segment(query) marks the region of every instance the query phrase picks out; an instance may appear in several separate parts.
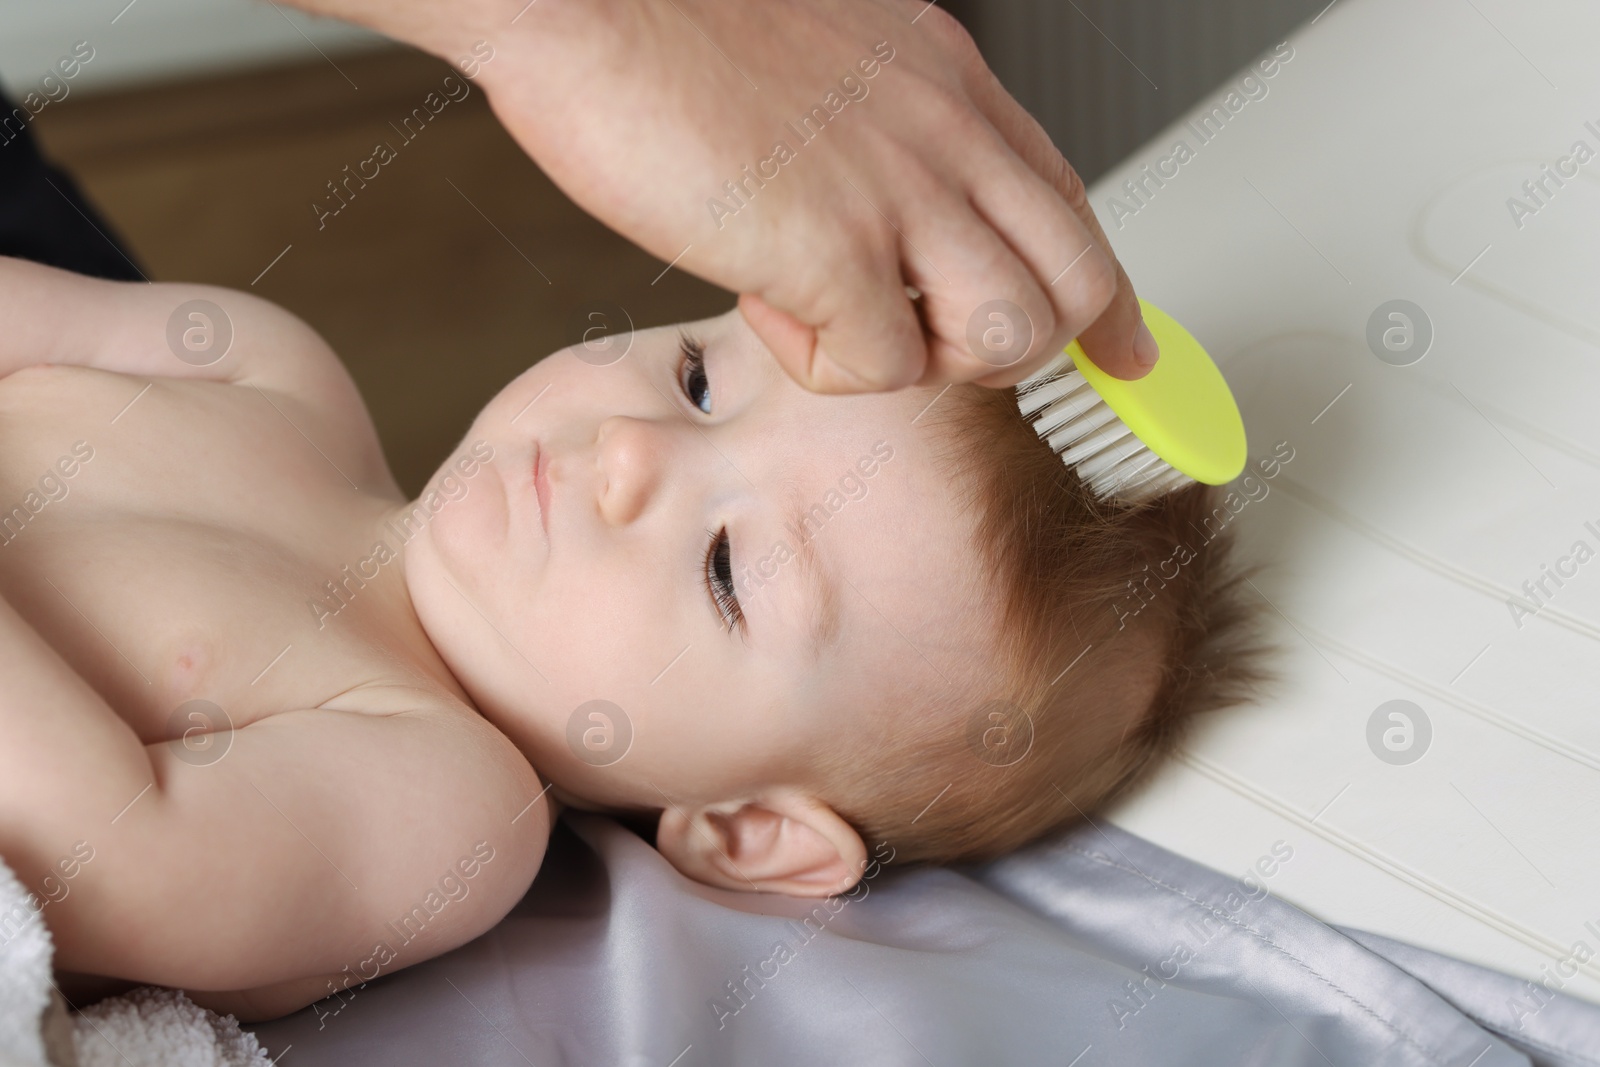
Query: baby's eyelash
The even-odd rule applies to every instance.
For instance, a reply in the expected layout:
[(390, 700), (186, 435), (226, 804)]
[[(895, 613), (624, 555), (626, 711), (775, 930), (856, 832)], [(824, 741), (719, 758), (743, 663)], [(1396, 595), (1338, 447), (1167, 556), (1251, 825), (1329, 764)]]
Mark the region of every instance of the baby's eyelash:
[(686, 333), (680, 333), (678, 376), (679, 388), (694, 407), (706, 415), (710, 413), (693, 394), (695, 388), (689, 383), (693, 380), (698, 380), (705, 393), (705, 400), (710, 401), (710, 385), (706, 374), (704, 360), (705, 350), (702, 342)]
[(735, 590), (731, 565), (731, 547), (726, 528), (716, 531), (707, 531), (709, 539), (707, 552), (702, 563), (702, 573), (716, 609), (729, 629), (739, 628), (742, 634), (744, 626), (744, 614)]

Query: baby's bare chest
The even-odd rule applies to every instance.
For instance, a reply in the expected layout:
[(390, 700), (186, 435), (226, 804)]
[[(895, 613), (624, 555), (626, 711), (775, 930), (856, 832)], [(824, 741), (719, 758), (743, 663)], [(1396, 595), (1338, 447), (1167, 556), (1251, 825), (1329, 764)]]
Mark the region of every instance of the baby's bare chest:
[(33, 368), (0, 380), (0, 593), (148, 742), (179, 737), (197, 715), (223, 715), (234, 727), (289, 709), (315, 707), (358, 686), (413, 684), (434, 674), (437, 659), (408, 606), (399, 552), (374, 553), (381, 516), (395, 501), (363, 490), (318, 447), (313, 424), (290, 399), (235, 385), (139, 379), (77, 368)]

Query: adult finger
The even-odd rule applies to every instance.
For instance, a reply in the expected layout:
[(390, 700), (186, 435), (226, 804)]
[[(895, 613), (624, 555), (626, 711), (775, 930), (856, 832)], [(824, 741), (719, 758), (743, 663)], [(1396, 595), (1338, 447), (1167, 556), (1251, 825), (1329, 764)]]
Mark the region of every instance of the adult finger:
[[(856, 187), (858, 211), (840, 226), (841, 238), (831, 242), (813, 230), (810, 240), (819, 246), (836, 245), (844, 253), (824, 257), (816, 247), (801, 260), (828, 266), (827, 274), (785, 282), (819, 287), (811, 301), (797, 288), (782, 305), (772, 291), (740, 302), (747, 322), (797, 382), (819, 392), (859, 392), (898, 388), (905, 385), (962, 382), (991, 376), (1000, 368), (1018, 381), (1047, 358), (1046, 343), (1056, 328), (1056, 312), (1034, 273), (955, 186), (913, 166), (899, 166), (898, 206)], [(1019, 172), (1026, 169), (990, 130), (996, 153), (1013, 160)], [(907, 281), (923, 295), (918, 309), (906, 297)], [(896, 146), (880, 143), (877, 150), (890, 154)]]
[(1117, 294), (1118, 275), (1115, 261), (1055, 190), (1036, 174), (995, 134), (997, 144), (985, 173), (970, 177), (972, 206), (997, 238), (1005, 241), (1039, 287), (1051, 316), (1034, 324), (1037, 336), (1029, 358), (1008, 372), (979, 379), (984, 385), (1011, 385), (1030, 374), (1074, 338), (1082, 336), (1101, 319)]
[[(1076, 335), (1086, 354), (1105, 372), (1120, 379), (1136, 379), (1148, 373), (1160, 354), (1145, 325), (1134, 288), (1090, 206), (1082, 180), (1033, 117), (1000, 85), (993, 73), (985, 66), (968, 72), (967, 87), (975, 103), (1022, 160), (1066, 204), (1112, 264), (1116, 280), (1114, 295), (1102, 313)], [(1047, 278), (1054, 288), (1072, 283), (1073, 274), (1092, 258), (1092, 254), (1067, 269), (1060, 278)], [(1028, 222), (1007, 224), (1008, 218), (997, 219), (1007, 233), (1027, 233)]]
[(922, 378), (928, 358), (922, 327), (901, 280), (900, 265), (892, 256), (848, 252), (812, 259), (829, 267), (827, 279), (814, 279), (815, 291), (777, 289), (764, 294), (742, 293), (737, 304), (747, 323), (792, 379), (809, 391), (831, 394), (873, 392), (897, 389)]
[[(897, 192), (917, 209), (891, 223), (898, 238), (903, 278), (921, 294), (918, 308), (928, 347), (928, 362), (917, 384), (946, 384), (993, 378), (997, 373), (1019, 381), (1050, 357), (1049, 340), (1059, 329), (1058, 312), (1032, 268), (962, 192), (965, 182), (919, 181), (914, 168), (904, 168)], [(977, 115), (972, 125), (983, 126), (994, 155), (1022, 173), (1027, 170)], [(1101, 303), (1110, 298), (1109, 272)], [(1064, 212), (1068, 225), (1081, 229), (1069, 213)], [(1087, 234), (1079, 232), (1080, 243), (1093, 245)], [(1093, 314), (1080, 315), (1079, 322), (1092, 321)]]

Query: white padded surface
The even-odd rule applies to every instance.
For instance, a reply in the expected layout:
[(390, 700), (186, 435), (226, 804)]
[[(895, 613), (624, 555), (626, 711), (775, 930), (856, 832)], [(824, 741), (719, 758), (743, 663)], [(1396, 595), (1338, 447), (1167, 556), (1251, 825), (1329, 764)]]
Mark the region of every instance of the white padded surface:
[[(1210, 717), (1179, 759), (1108, 815), (1118, 825), (1221, 871), (1243, 871), (1282, 838), (1295, 855), (1266, 881), (1273, 891), (1326, 921), (1371, 930), (1532, 979), (1600, 1003), (1600, 65), (1600, 6), (1586, 0), (1341, 0), (1290, 39), (1295, 54), (1208, 144), (1178, 122), (1091, 189), (1091, 202), (1141, 293), (1185, 324), (1223, 365), (1244, 410), (1253, 458), (1287, 440), (1296, 456), (1234, 520), (1249, 559), (1268, 564), (1257, 580), (1281, 654), (1282, 682), (1259, 705)], [(1425, 358), (1402, 368), (1379, 361), (1366, 344), (1367, 319), (1381, 303), (1412, 300), (1430, 316), (1435, 337)], [(1367, 745), (1367, 720), (1382, 702), (1413, 700), (1433, 725), (1427, 753), (1409, 766), (1384, 763)], [(1118, 227), (1109, 199), (1182, 137), (1196, 155)], [(1505, 201), (1580, 141), (1597, 154), (1518, 227)], [(1594, 555), (1519, 628), (1507, 601), (1582, 540)], [(1578, 941), (1596, 955), (1570, 980), (1558, 976)], [(1195, 114), (1224, 101), (1224, 85)]]

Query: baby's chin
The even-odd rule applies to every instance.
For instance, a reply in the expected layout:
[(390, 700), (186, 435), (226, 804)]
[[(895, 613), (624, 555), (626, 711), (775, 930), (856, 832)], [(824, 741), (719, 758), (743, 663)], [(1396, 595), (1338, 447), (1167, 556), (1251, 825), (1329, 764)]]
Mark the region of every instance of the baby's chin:
[(474, 634), (501, 611), (496, 599), (503, 594), (503, 582), (496, 579), (508, 570), (510, 511), (505, 486), (494, 464), (486, 464), (464, 493), (453, 499), (436, 498), (430, 510), (426, 493), (407, 514), (416, 518), (409, 530), (407, 575), (415, 596), (419, 582), (424, 590), (433, 592), (439, 608), (434, 615)]
[[(593, 798), (570, 792), (550, 782), (542, 773), (541, 776), (549, 786), (549, 796), (553, 805), (559, 805), (559, 808), (614, 816), (620, 818), (627, 818), (631, 809), (622, 809)], [(634, 818), (639, 817), (639, 812), (631, 812)]]
[[(634, 798), (635, 794), (642, 795), (650, 791), (643, 782), (610, 782), (607, 787), (585, 788), (585, 783), (573, 781), (564, 773), (558, 783), (547, 771), (550, 761), (541, 761), (537, 754), (522, 750), (548, 791), (548, 796), (553, 804), (565, 809), (611, 816), (631, 825), (648, 825), (651, 833), (663, 802), (658, 799), (654, 809)], [(623, 795), (617, 795), (619, 786)]]

